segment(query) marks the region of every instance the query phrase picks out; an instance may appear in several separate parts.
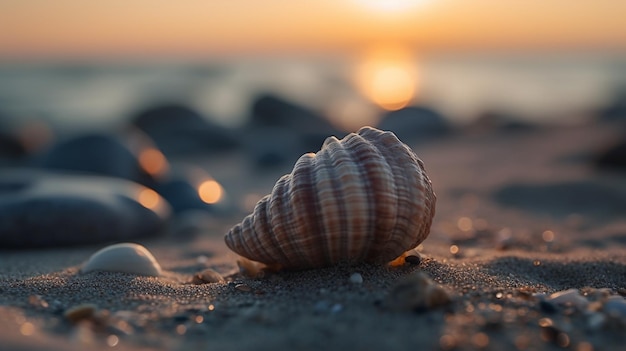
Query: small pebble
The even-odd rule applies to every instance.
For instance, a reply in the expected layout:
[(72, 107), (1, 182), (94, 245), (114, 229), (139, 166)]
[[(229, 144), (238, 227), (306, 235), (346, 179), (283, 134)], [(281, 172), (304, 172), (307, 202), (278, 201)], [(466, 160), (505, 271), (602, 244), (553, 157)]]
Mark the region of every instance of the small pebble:
[(349, 281), (354, 284), (362, 284), (363, 282), (363, 278), (361, 274), (359, 273), (354, 273), (349, 277)]
[(96, 305), (90, 304), (83, 304), (70, 308), (64, 312), (64, 317), (72, 323), (77, 323), (83, 320), (93, 318), (97, 309)]
[(441, 286), (434, 282), (424, 273), (419, 272), (398, 280), (386, 298), (385, 303), (390, 309), (398, 311), (419, 311), (431, 309), (447, 305), (451, 303), (451, 299), (447, 292)]
[(234, 288), (240, 291), (246, 292), (250, 292), (252, 289), (251, 287), (245, 284), (236, 284)]
[(553, 303), (559, 305), (573, 306), (582, 311), (588, 306), (589, 302), (585, 297), (583, 297), (577, 289), (570, 289), (561, 291), (551, 294), (547, 300), (548, 301)]
[(160, 265), (149, 251), (144, 247), (140, 245), (132, 243), (120, 243), (103, 248), (91, 256), (81, 269), (81, 273), (87, 273), (95, 271), (103, 271), (127, 273), (148, 276), (160, 276), (162, 273)]
[(29, 304), (35, 307), (46, 308), (50, 307), (49, 306), (49, 304), (39, 295), (30, 295), (28, 298), (28, 300)]
[(196, 274), (195, 273), (192, 279), (192, 284), (198, 285), (202, 284), (215, 283), (223, 283), (225, 280), (219, 273), (212, 269), (206, 269)]
[(421, 263), (421, 259), (420, 256), (416, 255), (410, 255), (406, 257), (405, 258), (405, 262), (412, 265), (418, 265)]

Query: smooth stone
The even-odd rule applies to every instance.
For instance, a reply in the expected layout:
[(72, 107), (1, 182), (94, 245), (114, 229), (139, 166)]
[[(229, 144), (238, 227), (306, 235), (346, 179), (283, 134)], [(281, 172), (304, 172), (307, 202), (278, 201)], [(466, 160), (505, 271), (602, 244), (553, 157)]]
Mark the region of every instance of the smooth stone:
[(451, 303), (451, 297), (441, 286), (433, 281), (424, 272), (417, 272), (404, 277), (400, 279), (395, 283), (386, 297), (384, 303), (387, 308), (396, 311), (409, 311), (420, 312), (445, 306)]
[(192, 279), (192, 284), (198, 285), (212, 283), (221, 283), (225, 282), (225, 281), (221, 274), (212, 269), (209, 268), (195, 274)]
[(181, 103), (168, 103), (149, 106), (138, 112), (131, 119), (131, 124), (139, 128), (149, 135), (166, 154), (197, 153), (208, 151), (222, 151), (229, 150), (240, 146), (232, 131), (214, 123), (194, 109)]
[(312, 110), (288, 100), (282, 97), (268, 93), (262, 93), (252, 102), (248, 127), (253, 129), (260, 128), (284, 128), (296, 134), (301, 143), (302, 148), (300, 153), (309, 152), (318, 150), (326, 138), (332, 135), (339, 137), (345, 134), (332, 126), (328, 119)]
[[(121, 135), (95, 132), (77, 135), (54, 144), (38, 156), (34, 161), (34, 165), (47, 169), (62, 170), (121, 178), (130, 180), (149, 186), (166, 173), (168, 168), (167, 160), (151, 141), (149, 137), (139, 131), (135, 130)], [(149, 157), (144, 156), (150, 153)]]
[(97, 271), (117, 272), (148, 276), (160, 276), (162, 272), (161, 266), (150, 252), (144, 246), (132, 243), (121, 243), (105, 247), (93, 254), (81, 269), (82, 274)]
[(105, 177), (71, 175), (37, 170), (19, 169), (7, 169), (0, 173), (0, 247), (5, 248), (24, 248), (81, 245), (157, 236), (163, 230), (170, 215), (170, 209), (166, 201), (155, 192), (138, 184), (121, 179)]
[(363, 282), (363, 278), (361, 274), (357, 272), (354, 273), (349, 276), (349, 281), (354, 284), (362, 284)]
[(388, 112), (382, 116), (377, 128), (388, 131), (392, 131), (402, 142), (414, 142), (428, 140), (446, 135), (451, 132), (451, 128), (445, 118), (440, 114), (431, 108), (416, 106), (412, 106), (393, 111)]
[(556, 292), (550, 295), (547, 300), (548, 301), (558, 305), (569, 305), (573, 306), (582, 311), (588, 306), (589, 302), (586, 298), (581, 295), (578, 289), (570, 289), (562, 291)]
[(169, 176), (154, 184), (153, 189), (166, 199), (171, 206), (176, 215), (190, 211), (205, 211), (208, 213), (214, 213), (220, 203), (224, 203), (226, 198), (226, 193), (222, 186), (218, 183), (220, 188), (214, 190), (219, 192), (220, 197), (215, 203), (211, 197), (219, 195), (215, 193), (209, 193), (205, 194), (205, 201), (200, 195), (202, 185), (206, 182), (215, 181), (209, 174), (200, 168), (190, 167), (176, 169)]
[(244, 133), (243, 142), (247, 157), (252, 165), (258, 168), (268, 168), (284, 166), (291, 166), (304, 153), (317, 150), (308, 149), (299, 138), (299, 135), (284, 127), (258, 127), (250, 130)]

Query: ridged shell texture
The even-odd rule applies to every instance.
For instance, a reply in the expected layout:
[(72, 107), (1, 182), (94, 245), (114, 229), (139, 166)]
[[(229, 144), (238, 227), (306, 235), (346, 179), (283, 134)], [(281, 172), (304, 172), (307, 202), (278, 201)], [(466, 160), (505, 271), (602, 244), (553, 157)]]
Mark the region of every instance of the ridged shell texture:
[(289, 269), (303, 269), (329, 266), (340, 263), (374, 262), (385, 263), (392, 260), (418, 245), (428, 236), (435, 211), (436, 198), (422, 162), (407, 145), (403, 144), (394, 134), (369, 127), (363, 127), (356, 134), (352, 133), (340, 140), (334, 137), (327, 138), (319, 152), (305, 154), (298, 159), (291, 174), (283, 175), (275, 185), (271, 193), (257, 203), (253, 212), (226, 234), (225, 241), (229, 248), (242, 256), (252, 260)]

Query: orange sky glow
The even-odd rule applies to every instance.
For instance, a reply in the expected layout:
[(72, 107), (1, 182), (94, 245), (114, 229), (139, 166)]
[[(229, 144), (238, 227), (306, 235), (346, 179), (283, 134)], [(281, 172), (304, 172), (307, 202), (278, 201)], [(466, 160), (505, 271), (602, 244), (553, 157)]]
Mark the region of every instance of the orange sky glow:
[(624, 51), (626, 47), (626, 22), (622, 19), (626, 10), (626, 0), (572, 1), (568, 0), (535, 1), (503, 0), (304, 0), (300, 1), (282, 0), (186, 0), (176, 1), (154, 0), (116, 0), (96, 2), (77, 0), (21, 0), (0, 2), (0, 58), (61, 58), (90, 57), (100, 58), (160, 56), (167, 57), (199, 57), (276, 54), (308, 54), (349, 53), (382, 43), (398, 43), (419, 52), (501, 50), (551, 50)]

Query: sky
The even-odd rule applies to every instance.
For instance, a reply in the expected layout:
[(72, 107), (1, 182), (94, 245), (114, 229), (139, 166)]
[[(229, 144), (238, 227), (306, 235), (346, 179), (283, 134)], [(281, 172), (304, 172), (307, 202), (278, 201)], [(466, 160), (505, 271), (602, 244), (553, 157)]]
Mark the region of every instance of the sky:
[(372, 46), (394, 44), (422, 52), (495, 51), (563, 51), (626, 52), (626, 1), (622, 0), (317, 0), (119, 0), (97, 1), (71, 0), (0, 0), (0, 59), (22, 59), (172, 57), (194, 58), (263, 55), (321, 55), (355, 53)]

